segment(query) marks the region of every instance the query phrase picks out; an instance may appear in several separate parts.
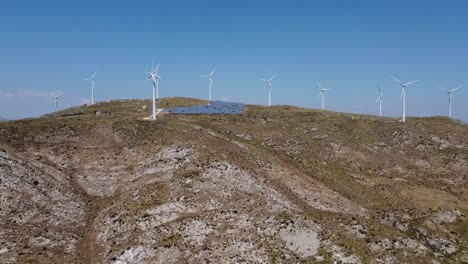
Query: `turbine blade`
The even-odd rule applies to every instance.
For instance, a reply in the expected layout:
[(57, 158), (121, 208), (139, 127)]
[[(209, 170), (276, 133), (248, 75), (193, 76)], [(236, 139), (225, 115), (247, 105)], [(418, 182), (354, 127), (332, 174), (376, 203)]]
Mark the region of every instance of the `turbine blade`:
[(95, 71), (91, 78), (91, 79), (95, 79), (94, 78), (96, 74), (96, 73)]
[(152, 73), (158, 74), (157, 73), (159, 69), (160, 64), (159, 63), (156, 67), (156, 68), (153, 69)]
[(415, 83), (419, 82), (419, 80), (414, 80), (416, 81), (407, 82), (409, 83), (404, 84), (404, 86), (408, 86)]
[(216, 66), (210, 74), (210, 77), (213, 76), (213, 75), (216, 71)]
[(377, 104), (381, 99), (382, 96), (379, 96), (376, 101)]
[(464, 86), (462, 85), (459, 86), (451, 90), (451, 92), (453, 92), (457, 90), (458, 90)]
[(404, 86), (404, 84), (399, 80), (393, 76), (392, 75), (393, 80), (397, 82), (402, 86)]
[(277, 74), (275, 74), (268, 80), (271, 81), (275, 78)]

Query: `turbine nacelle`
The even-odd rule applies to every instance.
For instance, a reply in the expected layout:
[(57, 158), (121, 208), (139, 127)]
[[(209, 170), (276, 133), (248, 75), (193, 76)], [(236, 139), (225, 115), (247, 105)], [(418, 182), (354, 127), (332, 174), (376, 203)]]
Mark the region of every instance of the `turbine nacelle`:
[(160, 76), (156, 74), (151, 72), (147, 72), (149, 75), (147, 79), (150, 79), (154, 81), (161, 79), (161, 78)]
[(321, 94), (323, 94), (327, 91), (330, 91), (334, 89), (331, 89), (322, 87), (322, 85), (318, 82), (317, 81), (317, 85), (320, 90)]
[(83, 80), (94, 82), (94, 77), (95, 79), (96, 72), (94, 72), (94, 74), (90, 77)]
[(272, 82), (274, 78), (275, 78), (277, 74), (274, 74), (271, 78), (267, 79), (259, 79), (262, 81), (266, 82), (268, 85), (269, 90), (273, 89), (272, 88)]
[(215, 72), (216, 72), (216, 68), (214, 68), (212, 72), (208, 75), (200, 75), (200, 77), (202, 77), (212, 79)]
[(450, 94), (456, 91), (457, 90), (458, 90), (464, 86), (462, 85), (459, 86), (455, 88), (450, 90), (446, 89), (442, 89), (442, 90), (446, 91)]
[(408, 86), (415, 83), (419, 82), (419, 80), (412, 81), (410, 82), (404, 83), (393, 76), (392, 75), (393, 80), (400, 84), (400, 86), (404, 89)]
[[(146, 79), (151, 79), (153, 83), (155, 83), (160, 79), (162, 78), (158, 75), (158, 73), (160, 65), (159, 63), (156, 67), (152, 66), (151, 72), (145, 72), (148, 74), (148, 78)], [(153, 66), (154, 64), (154, 58), (153, 60)]]
[(274, 74), (269, 80), (268, 78), (268, 82), (272, 82), (272, 81), (276, 76), (278, 74)]
[(53, 97), (57, 98), (62, 96), (63, 94), (63, 92), (61, 91), (56, 91), (55, 93), (51, 94)]

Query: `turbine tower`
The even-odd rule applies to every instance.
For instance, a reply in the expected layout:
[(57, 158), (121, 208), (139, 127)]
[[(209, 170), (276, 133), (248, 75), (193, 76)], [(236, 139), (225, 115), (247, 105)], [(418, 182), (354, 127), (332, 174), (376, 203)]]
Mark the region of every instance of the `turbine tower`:
[(271, 106), (271, 97), (272, 85), (272, 81), (276, 76), (278, 74), (274, 74), (271, 78), (267, 80), (268, 79), (259, 79), (262, 81), (266, 82), (268, 86), (268, 106)]
[(214, 68), (212, 72), (208, 75), (200, 75), (201, 77), (208, 78), (209, 82), (209, 98), (208, 102), (210, 103), (212, 99), (211, 93), (212, 89), (212, 83), (213, 85), (212, 79), (213, 81), (213, 76), (216, 70), (216, 68)]
[(406, 87), (417, 82), (419, 82), (419, 80), (412, 81), (410, 82), (404, 83), (398, 80), (397, 78), (393, 77), (392, 78), (401, 86), (402, 90), (401, 94), (402, 102), (402, 118), (401, 122), (406, 122)]
[(325, 92), (328, 91), (332, 90), (334, 89), (329, 89), (323, 88), (319, 82), (317, 82), (318, 87), (320, 88), (321, 100), (321, 109), (323, 112), (324, 108), (324, 100)]
[(83, 80), (90, 81), (91, 83), (91, 104), (94, 104), (94, 91), (95, 83), (94, 78), (96, 74), (96, 72), (94, 72), (94, 74), (89, 78)]
[(450, 90), (446, 89), (442, 89), (445, 90), (447, 93), (448, 91), (449, 97), (449, 108), (448, 112), (449, 118), (452, 118), (452, 93), (461, 88), (463, 87), (461, 85), (456, 88)]
[(153, 92), (152, 111), (152, 119), (153, 121), (156, 120), (156, 98), (158, 97), (157, 92), (158, 94), (159, 79), (161, 78), (158, 74), (159, 67), (159, 63), (154, 69), (154, 58), (152, 67), (151, 72), (147, 72), (145, 73), (149, 74), (147, 79), (151, 79), (153, 88)]
[(379, 93), (378, 97), (376, 101), (376, 103), (379, 103), (379, 116), (382, 117), (382, 105), (383, 93), (382, 93), (380, 85), (378, 85)]

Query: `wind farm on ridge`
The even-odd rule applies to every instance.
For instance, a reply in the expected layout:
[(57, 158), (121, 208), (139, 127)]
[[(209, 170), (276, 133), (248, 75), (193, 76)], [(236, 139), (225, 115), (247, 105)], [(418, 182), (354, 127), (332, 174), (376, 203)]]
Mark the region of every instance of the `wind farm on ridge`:
[[(150, 73), (146, 72), (148, 75), (147, 79), (151, 81), (153, 89), (152, 104), (152, 114), (149, 119), (155, 121), (157, 118), (157, 101), (159, 98), (159, 82), (161, 77), (158, 73), (160, 65), (158, 64), (154, 67), (154, 57)], [(401, 97), (400, 97), (402, 109), (402, 117), (400, 122), (405, 123), (406, 121), (406, 98), (407, 88), (412, 85), (421, 81), (417, 80), (404, 83), (393, 76), (390, 77), (401, 87)], [(266, 84), (268, 97), (267, 105), (272, 107), (272, 100), (273, 80), (277, 75), (276, 73), (268, 79), (259, 79)], [(215, 68), (207, 75), (200, 75), (200, 77), (208, 79), (208, 105), (212, 102), (212, 92), (214, 75), (217, 69)], [(319, 90), (321, 101), (321, 111), (325, 110), (325, 94), (335, 89), (325, 88), (317, 81), (316, 86)], [(448, 110), (447, 116), (452, 119), (452, 94), (464, 86), (460, 85), (451, 90), (444, 89), (442, 90), (448, 92), (449, 97)], [(382, 108), (383, 94), (379, 83), (378, 88), (378, 97), (376, 101), (378, 104), (378, 116), (384, 116)], [(95, 71), (92, 76), (85, 79), (91, 83), (91, 104), (94, 104), (94, 92), (95, 82), (94, 80), (96, 73)], [(64, 95), (61, 92), (59, 96), (55, 96), (55, 106), (58, 107), (58, 97)]]
[(52, 263), (169, 264), (189, 263), (264, 264), (314, 263), (331, 264), (468, 263), (468, 88), (468, 30), (468, 1), (262, 1), (108, 1), (76, 1), (5, 1), (0, 8), (1, 57), (0, 70), (0, 263), (48, 264)]

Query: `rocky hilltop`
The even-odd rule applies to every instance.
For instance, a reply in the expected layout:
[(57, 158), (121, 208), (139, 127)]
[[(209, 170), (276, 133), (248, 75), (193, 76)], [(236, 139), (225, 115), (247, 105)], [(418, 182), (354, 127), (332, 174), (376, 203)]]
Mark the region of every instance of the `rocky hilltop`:
[[(309, 110), (288, 106), (263, 107), (246, 106), (244, 115), (161, 115), (156, 123), (142, 120), (150, 114), (149, 101), (129, 100), (102, 103), (69, 109), (39, 118), (2, 122), (0, 126), (0, 263), (341, 263), (459, 263), (468, 260), (468, 223), (465, 218), (468, 211), (468, 126), (442, 117), (426, 118), (409, 118), (406, 124), (399, 123), (397, 119)], [(158, 101), (158, 107), (185, 106), (203, 103), (197, 99), (170, 98)]]

